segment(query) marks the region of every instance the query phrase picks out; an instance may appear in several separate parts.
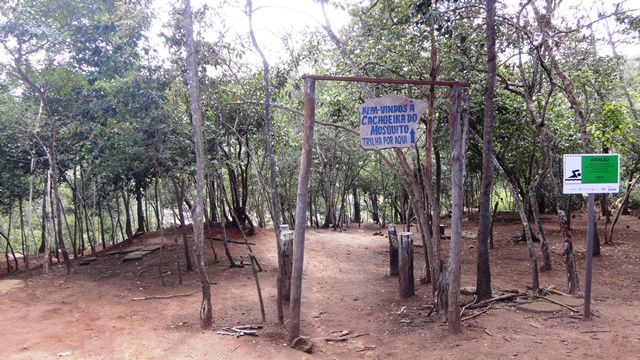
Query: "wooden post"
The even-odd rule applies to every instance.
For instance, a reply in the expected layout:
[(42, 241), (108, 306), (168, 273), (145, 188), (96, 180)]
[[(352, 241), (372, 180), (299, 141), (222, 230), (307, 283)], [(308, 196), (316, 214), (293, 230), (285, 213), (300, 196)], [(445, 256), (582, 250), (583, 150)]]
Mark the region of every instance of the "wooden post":
[(449, 278), (447, 320), (448, 326), (450, 334), (457, 334), (461, 332), (461, 325), (459, 299), (461, 272), (461, 245), (464, 195), (463, 191), (464, 179), (465, 146), (464, 142), (466, 126), (464, 126), (465, 109), (461, 110), (462, 96), (462, 92), (460, 86), (453, 86), (451, 90), (449, 108), (451, 158), (452, 204), (451, 234), (448, 269), (448, 277)]
[(304, 77), (304, 125), (303, 142), (298, 181), (295, 221), (295, 228), (293, 246), (293, 263), (291, 284), (289, 342), (292, 345), (294, 340), (300, 336), (300, 318), (302, 287), (302, 278), (304, 255), (304, 250), (305, 222), (308, 197), (308, 188), (312, 158), (313, 134), (315, 118), (315, 79), (308, 77)]
[(280, 225), (280, 230), (281, 228), (279, 240), (280, 245), (279, 248), (281, 252), (280, 255), (283, 260), (284, 268), (279, 269), (282, 282), (281, 281), (280, 301), (289, 302), (291, 291), (292, 258), (294, 232), (289, 230), (283, 230), (288, 225)]
[(407, 298), (415, 295), (414, 284), (413, 259), (413, 233), (409, 232), (400, 232), (399, 235), (398, 259), (399, 281), (399, 293), (401, 298)]
[(388, 225), (389, 251), (389, 256), (390, 276), (398, 276), (398, 248), (399, 248), (397, 232), (394, 225)]
[(584, 311), (583, 318), (589, 321), (591, 313), (590, 309), (591, 299), (591, 294), (592, 272), (593, 247), (595, 232), (595, 195), (589, 192), (587, 200), (588, 219), (587, 236), (587, 253), (586, 262), (585, 281), (584, 304)]

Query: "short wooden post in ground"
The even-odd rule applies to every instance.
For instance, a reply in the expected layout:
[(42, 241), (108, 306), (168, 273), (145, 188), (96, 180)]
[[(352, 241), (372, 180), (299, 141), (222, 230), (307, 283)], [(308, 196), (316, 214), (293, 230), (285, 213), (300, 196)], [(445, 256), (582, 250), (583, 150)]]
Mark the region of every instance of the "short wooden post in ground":
[(293, 231), (282, 229), (288, 225), (281, 225), (281, 230), (279, 239), (280, 245), (281, 255), (284, 264), (284, 268), (279, 270), (282, 281), (281, 296), (280, 301), (289, 302), (291, 291), (292, 258), (293, 246)]
[(407, 298), (415, 295), (414, 284), (413, 261), (413, 233), (409, 232), (399, 232), (398, 264), (399, 276), (399, 292), (401, 298)]
[(398, 238), (396, 229), (394, 225), (388, 225), (389, 251), (389, 256), (390, 276), (398, 276)]

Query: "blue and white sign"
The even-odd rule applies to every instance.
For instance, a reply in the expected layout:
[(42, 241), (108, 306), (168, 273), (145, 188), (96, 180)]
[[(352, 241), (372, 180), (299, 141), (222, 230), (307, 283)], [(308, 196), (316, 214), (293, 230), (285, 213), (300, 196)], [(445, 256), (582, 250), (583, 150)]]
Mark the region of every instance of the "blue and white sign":
[(406, 148), (416, 144), (417, 132), (417, 125), (420, 117), (426, 110), (427, 104), (424, 102), (394, 95), (389, 95), (375, 99), (369, 99), (359, 107), (360, 141), (361, 147), (365, 149)]

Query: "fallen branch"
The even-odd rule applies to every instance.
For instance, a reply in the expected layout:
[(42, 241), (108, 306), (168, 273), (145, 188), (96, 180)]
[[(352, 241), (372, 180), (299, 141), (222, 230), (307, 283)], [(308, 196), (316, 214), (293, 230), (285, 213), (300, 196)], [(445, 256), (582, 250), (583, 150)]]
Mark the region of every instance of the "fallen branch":
[(461, 317), (463, 315), (464, 311), (466, 311), (468, 307), (476, 303), (477, 299), (477, 295), (474, 295), (474, 299), (473, 302), (472, 302), (468, 304), (463, 307), (460, 313)]
[(490, 307), (489, 307), (485, 309), (480, 311), (479, 312), (461, 319), (461, 323), (462, 322), (472, 319), (489, 311)]
[(259, 325), (244, 325), (242, 326), (228, 327), (224, 328), (217, 332), (217, 334), (222, 335), (226, 335), (239, 337), (242, 336), (257, 336), (257, 330), (264, 328)]
[(327, 342), (343, 342), (348, 340), (350, 338), (346, 337), (330, 337), (323, 339)]
[(197, 292), (198, 291), (191, 291), (193, 292), (177, 294), (169, 295), (156, 295), (142, 297), (132, 298), (131, 297), (131, 301), (148, 300), (167, 299), (177, 297), (184, 297), (189, 296)]
[[(228, 243), (231, 243), (244, 245), (248, 244), (246, 242), (242, 242), (233, 240), (227, 240)], [(212, 240), (217, 241), (223, 242), (224, 240), (220, 238), (214, 237), (213, 236)], [(257, 245), (254, 243), (248, 242), (249, 245)]]
[(363, 348), (361, 348), (354, 351), (358, 352), (362, 352), (366, 351), (373, 350), (377, 349), (377, 346), (373, 345), (364, 345)]
[(609, 333), (610, 331), (611, 330), (607, 330), (601, 329), (603, 330), (592, 330), (582, 331), (582, 333)]
[(538, 295), (534, 295), (535, 297), (544, 299), (550, 302), (555, 304), (566, 308), (572, 311), (573, 312), (577, 313), (579, 312), (577, 309), (562, 303), (549, 298), (544, 296)]
[(475, 309), (484, 307), (492, 304), (499, 301), (504, 301), (513, 299), (522, 295), (527, 295), (523, 293), (509, 293), (492, 298), (484, 300), (481, 301), (471, 305), (467, 306), (467, 309)]
[(556, 289), (552, 287), (547, 288), (545, 289), (550, 293), (563, 296), (571, 297), (572, 295), (565, 293)]

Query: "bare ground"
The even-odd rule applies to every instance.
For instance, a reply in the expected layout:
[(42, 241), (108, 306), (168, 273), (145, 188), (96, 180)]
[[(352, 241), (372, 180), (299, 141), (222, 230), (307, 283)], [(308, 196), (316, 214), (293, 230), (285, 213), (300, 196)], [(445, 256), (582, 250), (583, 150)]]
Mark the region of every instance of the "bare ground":
[[(74, 274), (67, 276), (63, 266), (55, 266), (52, 274), (42, 275), (41, 269), (0, 277), (0, 359), (316, 359), (375, 359), (474, 358), (491, 359), (640, 358), (640, 220), (630, 216), (622, 218), (616, 229), (615, 246), (602, 246), (602, 256), (594, 260), (593, 319), (589, 321), (569, 317), (569, 310), (553, 314), (536, 314), (516, 310), (513, 304), (496, 304), (486, 313), (464, 323), (462, 336), (450, 336), (437, 315), (426, 316), (431, 302), (431, 285), (416, 284), (416, 296), (406, 300), (398, 298), (398, 280), (388, 276), (388, 239), (374, 234), (380, 227), (352, 225), (347, 232), (337, 233), (331, 230), (309, 230), (307, 234), (303, 290), (302, 331), (313, 339), (316, 351), (310, 355), (289, 348), (285, 343), (286, 326), (277, 325), (275, 306), (276, 257), (274, 234), (263, 229), (249, 240), (255, 243), (254, 250), (265, 271), (259, 274), (267, 309), (267, 323), (257, 337), (220, 336), (215, 331), (228, 326), (260, 323), (260, 316), (254, 282), (250, 268), (229, 268), (220, 242), (213, 243), (220, 259), (215, 265), (207, 243), (207, 267), (212, 285), (215, 323), (213, 330), (200, 330), (198, 312), (201, 299), (197, 277), (194, 273), (183, 273), (183, 283), (179, 285), (176, 267), (175, 229), (162, 234), (150, 234), (134, 241), (134, 245), (163, 243), (166, 247), (135, 262), (122, 263), (120, 256), (99, 256), (97, 261), (87, 266), (77, 266)], [(525, 289), (530, 277), (526, 244), (512, 242), (512, 238), (519, 235), (520, 227), (515, 221), (504, 221), (495, 225), (496, 249), (491, 251), (493, 290), (498, 295), (501, 289)], [(541, 285), (567, 290), (560, 236), (553, 217), (547, 217), (546, 231), (552, 245), (553, 271), (540, 274)], [(465, 221), (462, 286), (475, 285), (475, 222)], [(584, 218), (573, 218), (573, 233), (582, 287), (584, 276)], [(354, 335), (368, 334), (346, 342), (328, 343), (323, 340), (333, 331), (347, 329)], [(132, 301), (135, 297), (189, 293), (194, 295), (160, 300)], [(423, 265), (422, 249), (416, 247), (416, 280)], [(231, 244), (231, 250), (236, 257), (248, 254), (245, 245)]]

